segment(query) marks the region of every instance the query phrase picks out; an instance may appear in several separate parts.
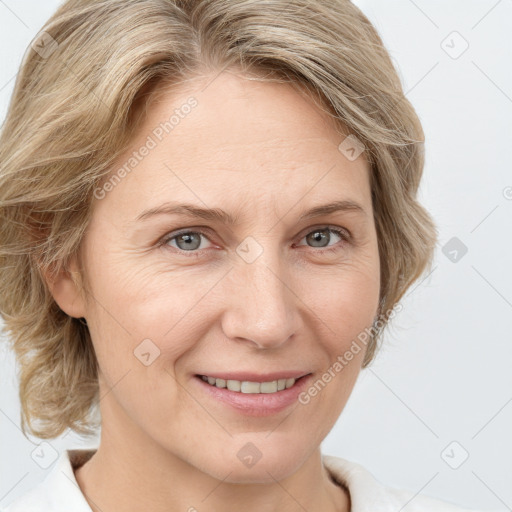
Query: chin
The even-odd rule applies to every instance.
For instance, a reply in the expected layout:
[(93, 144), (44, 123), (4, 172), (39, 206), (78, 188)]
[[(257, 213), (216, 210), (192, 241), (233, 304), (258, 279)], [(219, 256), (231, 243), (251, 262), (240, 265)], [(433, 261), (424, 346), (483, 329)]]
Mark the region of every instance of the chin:
[(226, 455), (215, 457), (200, 469), (215, 478), (225, 482), (242, 484), (246, 483), (265, 484), (274, 483), (294, 474), (300, 467), (306, 455), (301, 454), (289, 447), (285, 450), (274, 449), (270, 447), (262, 454), (263, 450), (257, 453), (253, 444), (249, 442), (234, 453), (229, 449)]

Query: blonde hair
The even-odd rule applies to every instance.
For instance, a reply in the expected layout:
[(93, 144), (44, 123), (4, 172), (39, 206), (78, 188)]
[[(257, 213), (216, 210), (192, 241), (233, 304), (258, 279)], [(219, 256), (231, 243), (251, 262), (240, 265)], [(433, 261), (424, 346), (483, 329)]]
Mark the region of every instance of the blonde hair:
[[(57, 275), (78, 252), (90, 217), (94, 189), (111, 170), (112, 161), (127, 147), (145, 105), (161, 84), (178, 88), (193, 78), (237, 67), (264, 80), (281, 79), (319, 98), (324, 109), (363, 143), (371, 169), (371, 188), (381, 267), (380, 314), (390, 311), (432, 261), (437, 234), (432, 218), (416, 199), (424, 164), (422, 127), (413, 108), (404, 95), (398, 75), (376, 30), (358, 8), (347, 0), (68, 0), (49, 19), (23, 58), (0, 137), (0, 310), (20, 368), (21, 426), (40, 438), (55, 438), (68, 428), (86, 436), (95, 433), (91, 416), (98, 404), (97, 362), (86, 323), (63, 312), (54, 301), (43, 275)], [(362, 367), (368, 366), (376, 354), (379, 339), (388, 321), (385, 316), (367, 347)]]

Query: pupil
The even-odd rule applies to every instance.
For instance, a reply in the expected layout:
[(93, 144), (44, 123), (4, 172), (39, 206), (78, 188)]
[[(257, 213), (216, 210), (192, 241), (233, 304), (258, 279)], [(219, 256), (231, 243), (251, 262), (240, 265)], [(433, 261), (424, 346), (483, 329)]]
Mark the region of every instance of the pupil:
[(322, 242), (322, 239), (324, 242), (327, 238), (328, 237), (324, 234), (325, 232), (325, 230), (318, 230), (314, 232), (313, 233), (312, 235), (314, 243)]
[[(186, 246), (187, 251), (188, 250), (193, 249), (197, 249), (198, 245), (197, 241), (196, 239), (196, 243), (194, 246), (194, 234), (183, 234), (178, 237), (178, 241), (184, 241)], [(195, 238), (198, 239), (197, 235)]]

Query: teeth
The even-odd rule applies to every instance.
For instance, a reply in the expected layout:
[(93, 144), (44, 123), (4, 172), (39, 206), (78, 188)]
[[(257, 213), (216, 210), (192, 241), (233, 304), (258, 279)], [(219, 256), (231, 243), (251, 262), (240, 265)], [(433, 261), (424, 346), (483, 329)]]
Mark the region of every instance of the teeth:
[(295, 381), (294, 377), (289, 379), (286, 379), (285, 385), (286, 389), (287, 389), (294, 385)]
[(263, 393), (273, 393), (277, 392), (277, 380), (273, 380), (275, 381), (261, 383), (260, 388), (260, 392)]
[(238, 387), (233, 390), (237, 391), (241, 391), (243, 393), (251, 394), (260, 393), (260, 383), (247, 381), (244, 381), (240, 383), (239, 381), (233, 381), (236, 382)]
[(202, 379), (210, 384), (219, 388), (226, 388), (229, 390), (249, 394), (268, 393), (274, 393), (292, 387), (297, 380), (293, 378), (285, 379), (280, 379), (268, 382), (260, 382), (243, 381), (218, 379), (211, 377), (201, 376)]
[(227, 383), (227, 388), (232, 391), (241, 391), (241, 383), (240, 381), (232, 380), (227, 380), (226, 385)]

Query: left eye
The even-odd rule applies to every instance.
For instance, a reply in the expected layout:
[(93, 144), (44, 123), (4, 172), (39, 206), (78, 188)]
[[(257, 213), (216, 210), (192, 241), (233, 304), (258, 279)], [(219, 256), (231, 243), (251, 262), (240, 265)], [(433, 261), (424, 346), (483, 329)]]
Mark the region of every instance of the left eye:
[[(206, 248), (201, 246), (202, 238), (209, 241), (208, 236), (202, 231), (194, 231), (191, 230), (165, 236), (161, 241), (159, 245), (170, 245), (174, 248), (184, 252), (196, 252), (199, 250)], [(329, 245), (332, 233), (343, 241), (348, 241), (349, 235), (344, 230), (330, 227), (320, 227), (311, 231), (303, 238), (312, 244), (310, 247), (324, 248), (325, 246), (329, 250), (336, 250), (330, 248), (333, 244)], [(171, 245), (172, 241), (175, 245)]]
[(347, 240), (348, 236), (345, 232), (340, 229), (337, 229), (329, 227), (323, 227), (321, 228), (317, 228), (310, 232), (304, 237), (311, 243), (320, 245), (314, 245), (311, 247), (329, 247), (329, 245), (323, 245), (327, 240), (327, 242), (331, 241), (331, 234), (333, 233), (342, 240)]

